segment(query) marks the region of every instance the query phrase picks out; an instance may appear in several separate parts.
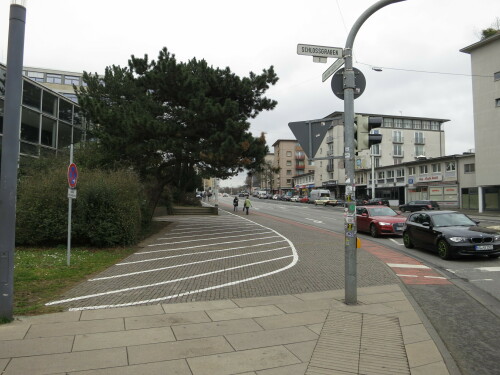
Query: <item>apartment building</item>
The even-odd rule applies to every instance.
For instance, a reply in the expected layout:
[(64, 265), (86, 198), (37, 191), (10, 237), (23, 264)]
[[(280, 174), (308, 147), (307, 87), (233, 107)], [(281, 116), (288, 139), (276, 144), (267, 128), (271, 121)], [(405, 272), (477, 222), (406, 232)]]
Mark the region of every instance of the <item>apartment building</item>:
[[(391, 166), (426, 158), (440, 157), (445, 155), (445, 136), (442, 124), (450, 120), (430, 118), (359, 113), (364, 116), (382, 117), (382, 127), (373, 130), (374, 133), (383, 134), (382, 143), (372, 146), (372, 155), (369, 149), (361, 152), (356, 156), (355, 163), (356, 170), (371, 168), (373, 162), (375, 168), (386, 166)], [(343, 197), (345, 190), (345, 170), (343, 157), (344, 143), (344, 131), (343, 112), (335, 112), (325, 117), (325, 121), (330, 121), (331, 125), (315, 157), (316, 165), (316, 174), (315, 183), (317, 187), (329, 188), (337, 197)]]
[(273, 187), (274, 192), (281, 194), (294, 190), (293, 177), (314, 171), (314, 164), (310, 161), (308, 159), (299, 143), (295, 140), (289, 139), (278, 139), (272, 146), (274, 149), (274, 155), (273, 166), (279, 168), (279, 172), (275, 173)]
[(460, 50), (462, 52), (470, 54), (471, 58), (474, 122), (474, 130), (476, 161), (476, 181), (478, 190), (479, 206), (479, 212), (500, 210), (500, 169), (498, 161), (500, 157), (500, 149), (498, 145), (500, 137), (500, 31), (496, 34)]

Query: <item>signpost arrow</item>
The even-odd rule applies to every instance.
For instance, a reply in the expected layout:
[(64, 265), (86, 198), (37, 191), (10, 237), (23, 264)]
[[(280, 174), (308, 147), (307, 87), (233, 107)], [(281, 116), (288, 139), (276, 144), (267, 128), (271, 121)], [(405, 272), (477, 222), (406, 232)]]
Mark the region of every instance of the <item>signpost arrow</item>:
[(341, 67), (344, 65), (344, 59), (342, 58), (340, 58), (334, 62), (322, 75), (322, 82), (324, 82), (336, 71)]

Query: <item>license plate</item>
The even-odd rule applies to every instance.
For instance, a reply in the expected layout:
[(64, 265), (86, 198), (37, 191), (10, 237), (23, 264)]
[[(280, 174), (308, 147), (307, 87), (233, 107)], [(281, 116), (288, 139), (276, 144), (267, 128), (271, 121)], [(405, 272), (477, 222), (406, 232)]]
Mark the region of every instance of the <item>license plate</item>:
[(475, 248), (475, 250), (493, 250), (493, 245), (476, 245)]
[(403, 227), (401, 226), (395, 227), (395, 230), (398, 231), (402, 231), (403, 229)]

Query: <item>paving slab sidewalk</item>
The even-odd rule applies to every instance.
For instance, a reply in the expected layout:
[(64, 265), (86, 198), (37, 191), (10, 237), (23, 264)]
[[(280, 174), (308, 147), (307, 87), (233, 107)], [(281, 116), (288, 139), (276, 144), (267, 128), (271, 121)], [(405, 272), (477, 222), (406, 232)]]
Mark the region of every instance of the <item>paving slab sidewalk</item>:
[(442, 356), (411, 302), (398, 284), (358, 288), (358, 305), (343, 304), (344, 290), (336, 290), (283, 296), (140, 306), (122, 308), (67, 312), (17, 319), (13, 323), (0, 326), (0, 374), (93, 374), (113, 374), (242, 375), (305, 375), (326, 374), (333, 375), (374, 374), (449, 375)]

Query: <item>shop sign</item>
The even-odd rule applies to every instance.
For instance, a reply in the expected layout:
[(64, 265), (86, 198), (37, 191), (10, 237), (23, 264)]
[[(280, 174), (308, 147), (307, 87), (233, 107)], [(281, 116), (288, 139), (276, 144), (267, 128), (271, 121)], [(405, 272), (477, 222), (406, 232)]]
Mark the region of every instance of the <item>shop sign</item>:
[(443, 176), (441, 175), (434, 175), (430, 176), (418, 176), (416, 182), (426, 182), (441, 181), (443, 180)]

